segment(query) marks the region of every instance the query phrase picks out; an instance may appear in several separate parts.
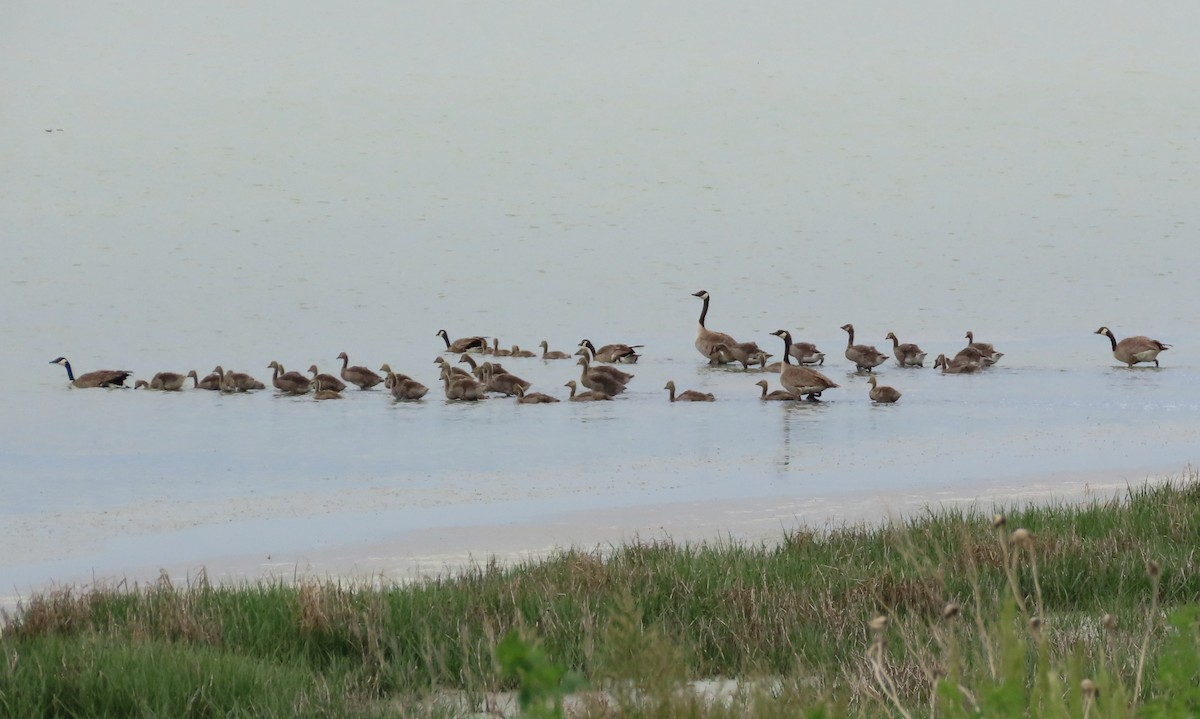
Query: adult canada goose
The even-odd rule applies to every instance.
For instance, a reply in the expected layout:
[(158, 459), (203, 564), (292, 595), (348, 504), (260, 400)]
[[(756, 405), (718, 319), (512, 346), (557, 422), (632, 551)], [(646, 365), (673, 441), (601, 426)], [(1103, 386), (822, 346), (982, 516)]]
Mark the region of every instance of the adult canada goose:
[(644, 345), (629, 345), (620, 343), (606, 344), (597, 349), (591, 341), (586, 338), (580, 341), (579, 346), (588, 348), (596, 362), (634, 364), (641, 356), (635, 351)]
[(887, 404), (898, 402), (903, 393), (890, 386), (881, 386), (877, 385), (877, 378), (873, 374), (869, 379), (869, 383), (871, 387), (869, 391), (869, 398), (876, 403)]
[(520, 358), (529, 358), (538, 356), (534, 352), (520, 349), (517, 345), (513, 345), (510, 351), (510, 356)]
[(539, 345), (542, 350), (541, 358), (545, 360), (553, 360), (568, 359), (572, 356), (566, 352), (554, 350), (554, 351), (549, 350), (548, 340), (542, 340)]
[(220, 390), (220, 378), (217, 374), (213, 373), (206, 375), (202, 380), (198, 378), (198, 373), (194, 370), (190, 370), (186, 375), (194, 380), (193, 388), (207, 390)]
[[(311, 387), (311, 383), (308, 377), (294, 371), (286, 371), (281, 364), (273, 360), (267, 367), (273, 370), (272, 383), (275, 388), (284, 393), (297, 395), (309, 393)], [(333, 389), (329, 387), (325, 389)]]
[(967, 356), (956, 356), (953, 361), (949, 361), (944, 354), (939, 354), (935, 361), (934, 368), (941, 368), (943, 373), (956, 374), (976, 373), (980, 371), (982, 367), (981, 363)]
[(587, 368), (593, 371), (605, 374), (612, 377), (618, 381), (623, 385), (628, 384), (635, 375), (624, 372), (614, 367), (602, 365), (591, 366), (590, 361), (592, 357), (587, 347), (582, 347), (575, 353), (583, 358), (587, 363)]
[(784, 390), (776, 390), (768, 393), (769, 383), (765, 380), (760, 380), (755, 384), (763, 388), (759, 399), (765, 401), (780, 401), (797, 400), (796, 396)]
[(1004, 354), (996, 351), (991, 343), (974, 342), (973, 332), (968, 330), (965, 334), (965, 338), (969, 341), (967, 347), (977, 350), (981, 353), (983, 366), (990, 366), (996, 363)]
[(697, 332), (694, 344), (698, 352), (713, 364), (724, 364), (734, 360), (728, 348), (739, 343), (732, 337), (727, 334), (710, 330), (705, 326), (706, 316), (709, 309), (710, 299), (709, 293), (703, 289), (692, 294), (702, 299), (702, 310), (698, 321)]
[(589, 390), (577, 392), (577, 384), (573, 379), (563, 385), (570, 389), (569, 401), (593, 401), (612, 400), (612, 396), (600, 391)]
[(840, 386), (820, 372), (811, 368), (792, 364), (788, 350), (792, 343), (790, 332), (780, 329), (770, 334), (780, 337), (785, 343), (785, 351), (780, 376), (780, 382), (784, 389), (793, 395), (798, 399), (802, 396), (807, 396), (811, 400), (817, 400), (824, 390)]
[(68, 360), (61, 356), (48, 363), (62, 365), (66, 370), (69, 382), (73, 386), (79, 388), (87, 388), (124, 386), (124, 382), (133, 373), (129, 371), (107, 370), (98, 370), (85, 373), (78, 377), (74, 376), (72, 368)]
[(317, 366), (314, 364), (308, 368), (308, 372), (313, 375), (310, 382), (320, 381), (323, 388), (340, 392), (346, 390), (346, 384), (336, 377), (326, 373), (320, 373)]
[[(462, 368), (455, 366), (449, 364), (443, 357), (439, 356), (434, 361), (435, 364), (439, 364), (443, 370), (448, 370), (452, 377), (457, 377), (472, 378), (472, 373)], [(474, 369), (475, 366), (473, 360), (470, 360)]]
[(848, 333), (848, 343), (844, 354), (848, 360), (855, 364), (857, 370), (871, 372), (873, 368), (886, 361), (887, 356), (871, 345), (854, 344), (854, 328), (852, 324), (846, 324), (840, 328)]
[(511, 351), (507, 349), (501, 349), (499, 346), (499, 339), (494, 337), (493, 340), (493, 348), (488, 353), (494, 356), (500, 357), (511, 356)]
[(318, 379), (313, 383), (314, 399), (317, 400), (341, 399), (343, 398), (339, 391), (325, 385), (323, 380)]
[(452, 342), (449, 340), (447, 330), (441, 329), (436, 334), (442, 337), (446, 344), (446, 351), (455, 354), (462, 353), (471, 350), (480, 351), (487, 348), (487, 342), (486, 337), (480, 336), (476, 336), (460, 338)]
[(527, 394), (524, 389), (518, 385), (516, 388), (517, 403), (524, 404), (556, 403), (560, 400), (552, 396), (539, 392), (534, 392)]
[(911, 343), (900, 343), (894, 332), (889, 332), (885, 338), (893, 341), (893, 352), (896, 359), (901, 367), (923, 367), (923, 363), (927, 355), (925, 351), (921, 350), (918, 345)]
[(591, 368), (586, 357), (581, 357), (577, 363), (581, 368), (580, 383), (591, 390), (597, 391), (610, 396), (614, 396), (623, 392), (626, 388), (624, 383), (611, 375), (601, 371), (597, 368)]
[(336, 357), (344, 362), (340, 374), (342, 379), (349, 383), (357, 386), (361, 389), (366, 390), (371, 388), (378, 384), (382, 383), (383, 377), (365, 367), (359, 366), (348, 366), (348, 355), (344, 352), (342, 352)]
[(1094, 333), (1107, 336), (1111, 342), (1113, 355), (1117, 360), (1126, 364), (1131, 369), (1136, 363), (1153, 362), (1156, 367), (1160, 366), (1157, 357), (1160, 352), (1169, 349), (1169, 345), (1145, 336), (1133, 336), (1122, 339), (1118, 342), (1109, 328), (1101, 327)]
[(481, 379), (486, 386), (488, 391), (501, 393), (510, 396), (516, 395), (516, 388), (527, 389), (532, 385), (527, 381), (509, 373), (498, 373), (491, 363), (485, 362), (481, 367), (482, 372)]
[(710, 393), (703, 393), (693, 390), (687, 390), (677, 395), (675, 383), (671, 380), (666, 383), (664, 389), (668, 390), (670, 402), (681, 402), (679, 401), (694, 402), (698, 401), (707, 402), (715, 401), (715, 396)]
[(448, 364), (443, 366), (441, 376), (444, 386), (444, 393), (447, 400), (466, 401), (477, 401), (486, 399), (486, 388), (484, 384), (468, 377), (452, 376), (451, 368)]

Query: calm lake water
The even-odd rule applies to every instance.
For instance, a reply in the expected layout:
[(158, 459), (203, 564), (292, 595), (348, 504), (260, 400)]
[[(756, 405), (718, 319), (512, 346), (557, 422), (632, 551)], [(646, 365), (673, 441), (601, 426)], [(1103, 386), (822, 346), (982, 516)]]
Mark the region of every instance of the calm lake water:
[[(746, 513), (778, 507), (777, 531), (807, 503), (837, 498), (822, 520), (879, 514), (881, 497), (1014, 499), (1098, 480), (1135, 483), (1194, 464), (1200, 423), (1197, 383), (1200, 88), (1194, 84), (1196, 7), (1179, 1), (1152, 16), (1136, 8), (1025, 4), (985, 12), (930, 2), (874, 13), (777, 3), (746, 10), (718, 6), (681, 18), (670, 6), (584, 9), (536, 3), (366, 8), (351, 16), (319, 4), (278, 10), (217, 4), (183, 9), (135, 2), (132, 9), (21, 7), (0, 42), (0, 126), (6, 139), (0, 197), (5, 261), (0, 266), (0, 359), (15, 376), (0, 407), (0, 595), (25, 594), (50, 582), (152, 576), (157, 567), (251, 574), (271, 563), (302, 568), (323, 551), (341, 558), (314, 565), (336, 573), (372, 553), (391, 557), (390, 569), (464, 535), (473, 553), (574, 541), (617, 541), (647, 527), (688, 528), (680, 507), (707, 507), (701, 533), (748, 535)], [(440, 327), (454, 336), (485, 334), (522, 347), (572, 350), (581, 338), (646, 345), (628, 393), (610, 404), (521, 406), (500, 398), (473, 406), (445, 403), (435, 389)], [(395, 404), (382, 391), (348, 392), (341, 403), (273, 395), (73, 390), (51, 359), (66, 354), (77, 370), (208, 371), (218, 364), (269, 380), (268, 362), (333, 371), (339, 351), (374, 370), (384, 361), (435, 388), (421, 404)], [(701, 288), (714, 295), (708, 325), (777, 352), (781, 327), (827, 351), (826, 373), (842, 385), (818, 405), (758, 402), (757, 373), (709, 368), (692, 346)], [(1007, 354), (980, 377), (881, 367), (880, 380), (905, 392), (899, 406), (876, 407), (843, 355), (845, 322), (883, 350), (887, 332), (952, 355), (969, 329)], [(1172, 343), (1159, 369), (1119, 368), (1097, 326)], [(575, 365), (515, 358), (507, 368), (561, 398)], [(662, 387), (667, 380), (719, 396), (713, 405), (669, 405)], [(557, 526), (554, 537), (512, 528)]]

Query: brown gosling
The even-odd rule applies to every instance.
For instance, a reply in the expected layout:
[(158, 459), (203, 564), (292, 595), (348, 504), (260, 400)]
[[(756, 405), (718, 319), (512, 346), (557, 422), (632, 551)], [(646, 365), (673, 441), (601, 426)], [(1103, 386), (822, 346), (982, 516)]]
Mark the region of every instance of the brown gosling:
[(510, 356), (518, 358), (531, 358), (537, 356), (535, 352), (520, 349), (517, 345), (512, 345), (510, 352)]
[(893, 353), (898, 363), (902, 367), (923, 367), (923, 363), (927, 355), (919, 346), (913, 343), (900, 343), (894, 332), (889, 332), (885, 338), (893, 341)]
[(348, 366), (348, 355), (344, 352), (342, 352), (336, 357), (343, 362), (340, 374), (342, 379), (348, 383), (353, 384), (364, 390), (369, 389), (383, 382), (383, 377), (365, 367), (359, 366)]
[(511, 350), (505, 349), (501, 349), (499, 346), (499, 338), (493, 338), (493, 347), (489, 354), (499, 357), (511, 356)]
[(586, 357), (581, 357), (577, 363), (581, 368), (580, 383), (587, 388), (613, 397), (627, 389), (624, 383), (610, 375), (600, 371), (596, 368), (590, 368)]
[(973, 332), (969, 330), (965, 333), (965, 337), (968, 341), (967, 347), (977, 350), (981, 353), (982, 357), (981, 364), (985, 367), (995, 364), (1004, 354), (996, 351), (991, 343), (974, 342)]
[(142, 388), (153, 390), (170, 391), (182, 391), (187, 375), (170, 372), (161, 372), (154, 375), (151, 381), (139, 380), (134, 385), (135, 389)]
[(273, 386), (280, 391), (289, 394), (304, 394), (310, 391), (311, 385), (309, 378), (295, 371), (285, 371), (284, 367), (276, 361), (271, 361), (267, 367), (273, 370), (272, 382)]
[(472, 350), (481, 351), (487, 347), (487, 342), (485, 337), (481, 336), (475, 336), (460, 338), (451, 342), (448, 337), (446, 330), (442, 329), (435, 334), (444, 340), (446, 345), (446, 352), (451, 353), (458, 354)]
[(941, 368), (943, 373), (954, 374), (963, 374), (976, 373), (980, 371), (982, 367), (981, 363), (968, 357), (962, 356), (958, 356), (952, 361), (948, 360), (944, 354), (939, 354), (935, 361), (934, 368)]
[(390, 367), (385, 364), (382, 369), (386, 368), (387, 377), (385, 381), (385, 385), (396, 400), (401, 401), (412, 401), (422, 399), (428, 391), (429, 388), (405, 375), (398, 375), (392, 371)]
[(322, 383), (322, 387), (340, 392), (346, 390), (346, 384), (336, 377), (326, 373), (320, 373), (317, 366), (314, 364), (307, 369), (313, 376), (309, 382), (314, 382), (318, 380)]
[(857, 371), (871, 372), (874, 368), (886, 361), (887, 356), (872, 346), (853, 343), (855, 331), (853, 325), (848, 323), (840, 328), (848, 333), (848, 343), (844, 354), (846, 358), (855, 364)]
[(1159, 353), (1170, 348), (1171, 346), (1146, 336), (1133, 336), (1117, 341), (1112, 332), (1106, 327), (1101, 327), (1094, 333), (1107, 336), (1111, 340), (1113, 357), (1131, 368), (1136, 364), (1153, 362), (1156, 368), (1160, 366), (1157, 357)]
[(213, 370), (221, 376), (221, 391), (226, 392), (244, 392), (265, 389), (265, 384), (246, 373), (238, 372), (224, 372), (219, 366)]
[(440, 357), (435, 358), (434, 363), (440, 365), (442, 369), (447, 369), (451, 373), (452, 377), (472, 378), (472, 373), (462, 368), (451, 365), (442, 357)]
[(314, 394), (313, 394), (314, 400), (322, 400), (341, 399), (343, 398), (339, 391), (325, 386), (323, 381), (319, 379), (313, 383)]
[(869, 398), (876, 403), (887, 404), (898, 402), (903, 393), (890, 386), (882, 386), (878, 385), (876, 376), (872, 375), (869, 379), (869, 383), (871, 387), (869, 391)]
[(66, 370), (70, 385), (78, 388), (117, 387), (123, 387), (125, 382), (132, 373), (131, 371), (117, 370), (98, 370), (85, 373), (78, 377), (74, 376), (70, 363), (66, 358), (61, 356), (48, 363), (62, 365)]
[(193, 378), (193, 389), (216, 390), (220, 390), (220, 377), (214, 373), (206, 375), (202, 380), (198, 378), (198, 374), (195, 370), (191, 370), (187, 373), (187, 377)]
[(509, 373), (497, 372), (495, 368), (491, 363), (485, 362), (481, 367), (481, 381), (487, 386), (487, 391), (496, 392), (510, 396), (515, 395), (517, 388), (527, 389), (531, 386), (530, 382)]
[(600, 401), (613, 400), (612, 396), (602, 392), (593, 390), (577, 391), (577, 384), (573, 379), (563, 385), (570, 389), (570, 394), (567, 400), (576, 402), (585, 401)]
[(591, 370), (610, 376), (624, 385), (634, 378), (635, 375), (625, 372), (613, 367), (605, 365), (591, 365), (592, 355), (590, 351), (587, 347), (580, 347), (576, 354), (588, 362), (587, 367)]
[(539, 392), (534, 392), (526, 394), (525, 389), (518, 385), (516, 388), (517, 403), (524, 404), (532, 404), (555, 403), (559, 402), (560, 400), (552, 396)]
[(553, 360), (570, 359), (571, 355), (565, 352), (555, 350), (553, 351), (549, 350), (548, 341), (542, 340), (539, 345), (542, 350), (541, 358), (545, 360)]
[(759, 399), (763, 401), (793, 401), (798, 398), (785, 390), (774, 390), (768, 394), (769, 383), (765, 380), (760, 380), (755, 384), (762, 388)]
[(486, 388), (484, 384), (468, 377), (452, 376), (451, 368), (448, 364), (443, 366), (441, 377), (444, 384), (444, 395), (448, 400), (457, 401), (477, 401), (486, 399)]
[(668, 390), (670, 402), (711, 402), (716, 400), (715, 396), (710, 393), (703, 393), (693, 390), (686, 390), (677, 395), (675, 383), (671, 380), (666, 383), (664, 389)]
[(388, 363), (383, 363), (378, 371), (381, 372), (385, 376), (384, 387), (389, 389), (393, 387), (396, 381), (411, 379), (411, 377), (405, 374), (394, 372)]

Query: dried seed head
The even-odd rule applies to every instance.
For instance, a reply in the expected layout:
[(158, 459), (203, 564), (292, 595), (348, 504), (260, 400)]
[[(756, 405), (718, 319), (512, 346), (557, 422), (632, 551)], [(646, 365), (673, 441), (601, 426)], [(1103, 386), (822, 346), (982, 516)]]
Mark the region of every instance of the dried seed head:
[(1094, 681), (1088, 678), (1086, 678), (1081, 681), (1080, 686), (1083, 696), (1087, 698), (1097, 698), (1099, 694), (1099, 690)]
[(1118, 627), (1118, 621), (1115, 615), (1107, 613), (1102, 616), (1102, 623), (1105, 629), (1109, 632), (1115, 632)]
[(1019, 544), (1027, 547), (1032, 545), (1033, 536), (1031, 532), (1024, 528), (1018, 528), (1011, 533), (1010, 538), (1010, 544)]
[(942, 614), (943, 619), (947, 620), (955, 618), (959, 616), (961, 612), (961, 608), (960, 605), (954, 602), (950, 602), (945, 605)]
[(1146, 564), (1146, 573), (1148, 577), (1153, 578), (1159, 577), (1161, 573), (1160, 565), (1155, 560), (1149, 560)]
[(993, 528), (999, 529), (1005, 527), (1007, 520), (1004, 514), (994, 514), (993, 517)]
[(888, 623), (888, 619), (886, 615), (878, 615), (870, 621), (869, 626), (873, 631), (880, 632), (887, 628)]
[(1035, 632), (1039, 632), (1043, 626), (1043, 622), (1040, 617), (1034, 616), (1029, 619), (1027, 624), (1030, 631)]

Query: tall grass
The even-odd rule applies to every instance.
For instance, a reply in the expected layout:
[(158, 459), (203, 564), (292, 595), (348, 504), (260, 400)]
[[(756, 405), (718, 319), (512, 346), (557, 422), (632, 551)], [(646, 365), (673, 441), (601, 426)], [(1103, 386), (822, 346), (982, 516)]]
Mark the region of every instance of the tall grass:
[[(429, 716), (453, 711), (431, 699), (454, 693), (480, 702), (492, 692), (525, 688), (529, 676), (575, 677), (604, 692), (605, 704), (589, 710), (631, 716), (795, 716), (802, 710), (830, 715), (963, 716), (988, 709), (990, 715), (1131, 716), (1133, 706), (1150, 713), (1166, 697), (1188, 696), (1178, 684), (1187, 673), (1179, 638), (1195, 617), (1182, 610), (1200, 599), (1200, 482), (1194, 474), (1179, 482), (1132, 489), (1118, 501), (999, 508), (1000, 518), (965, 510), (938, 510), (892, 525), (791, 531), (772, 544), (641, 542), (619, 546), (608, 552), (565, 550), (546, 560), (508, 568), (490, 564), (432, 581), (386, 588), (333, 582), (212, 587), (202, 575), (185, 588), (163, 581), (139, 590), (63, 589), (29, 598), (14, 617), (5, 617), (0, 647), (0, 716), (370, 716), (382, 713)], [(732, 705), (677, 691), (687, 681), (715, 677), (747, 679)], [(515, 671), (498, 656), (534, 657), (554, 669)]]

